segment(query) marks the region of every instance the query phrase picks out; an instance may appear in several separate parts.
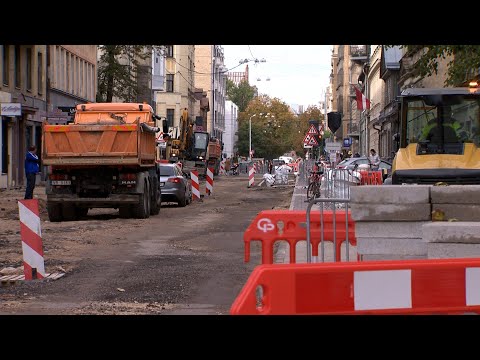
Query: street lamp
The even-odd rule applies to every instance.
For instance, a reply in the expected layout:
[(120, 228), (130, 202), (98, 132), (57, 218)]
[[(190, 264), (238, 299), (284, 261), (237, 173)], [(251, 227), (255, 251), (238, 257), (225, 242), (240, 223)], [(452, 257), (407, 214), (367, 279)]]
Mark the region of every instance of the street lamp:
[(268, 113), (261, 113), (257, 114), (254, 114), (250, 116), (249, 121), (249, 153), (248, 160), (251, 161), (252, 155), (252, 137), (251, 126), (251, 122), (252, 118), (258, 115), (261, 116), (266, 115), (264, 116), (268, 118), (268, 117), (272, 118), (276, 117), (272, 114)]

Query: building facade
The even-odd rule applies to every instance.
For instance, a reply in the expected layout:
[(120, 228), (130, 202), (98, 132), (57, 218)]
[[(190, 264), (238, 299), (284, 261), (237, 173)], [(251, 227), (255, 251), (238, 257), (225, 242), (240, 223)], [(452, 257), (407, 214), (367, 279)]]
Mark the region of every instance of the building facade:
[(239, 112), (238, 107), (236, 104), (229, 100), (225, 101), (225, 131), (223, 139), (224, 144), (224, 148), (223, 152), (225, 158), (233, 157), (238, 151), (237, 142), (238, 144), (238, 116)]
[(195, 84), (200, 88), (207, 92), (207, 96), (210, 101), (210, 110), (207, 116), (205, 126), (205, 130), (209, 132), (212, 136), (217, 138), (222, 142), (225, 130), (225, 113), (226, 91), (226, 81), (227, 77), (226, 68), (224, 64), (224, 51), (222, 46), (218, 45), (195, 45), (196, 56), (195, 69)]
[(241, 82), (246, 81), (249, 85), (249, 69), (248, 64), (247, 64), (244, 72), (227, 72), (227, 78), (232, 81), (238, 86)]
[(48, 106), (46, 118), (50, 123), (64, 123), (72, 119), (73, 115), (73, 110), (77, 104), (91, 102), (95, 102), (97, 90), (97, 45), (48, 45), (47, 54), (48, 72), (47, 76), (48, 96), (47, 102)]
[(47, 88), (46, 73), (47, 61), (45, 45), (1, 45), (0, 67), (2, 70), (0, 84), (0, 119), (1, 123), (0, 130), (0, 188), (10, 188), (25, 185), (24, 159), (28, 146), (35, 145), (41, 149), (41, 125), (47, 109)]
[(194, 71), (195, 63), (195, 45), (165, 45), (164, 58), (165, 56), (165, 82), (164, 91), (159, 90), (155, 92), (156, 113), (160, 116), (165, 117), (168, 127), (178, 127), (180, 124), (180, 118), (184, 109), (187, 109), (189, 116), (188, 121), (194, 121), (196, 116), (195, 111), (195, 105), (196, 101), (195, 90), (196, 92)]

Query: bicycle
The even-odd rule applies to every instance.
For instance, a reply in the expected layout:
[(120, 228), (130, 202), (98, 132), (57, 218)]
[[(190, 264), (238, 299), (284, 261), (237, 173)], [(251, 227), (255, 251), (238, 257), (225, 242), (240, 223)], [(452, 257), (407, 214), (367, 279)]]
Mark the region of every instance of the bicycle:
[(307, 200), (311, 200), (315, 198), (319, 198), (321, 195), (321, 182), (323, 171), (310, 171), (311, 176), (309, 178), (309, 184), (307, 190)]

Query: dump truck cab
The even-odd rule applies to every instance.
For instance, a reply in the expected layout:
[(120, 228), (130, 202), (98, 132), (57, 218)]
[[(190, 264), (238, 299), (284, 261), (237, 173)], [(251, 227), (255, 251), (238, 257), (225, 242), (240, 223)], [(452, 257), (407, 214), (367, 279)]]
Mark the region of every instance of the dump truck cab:
[(392, 164), (392, 184), (433, 184), (440, 182), (455, 184), (480, 184), (480, 92), (477, 87), (471, 88), (412, 88), (404, 90), (400, 97), (401, 110), (399, 117), (400, 133), (394, 137), (398, 142), (398, 150)]

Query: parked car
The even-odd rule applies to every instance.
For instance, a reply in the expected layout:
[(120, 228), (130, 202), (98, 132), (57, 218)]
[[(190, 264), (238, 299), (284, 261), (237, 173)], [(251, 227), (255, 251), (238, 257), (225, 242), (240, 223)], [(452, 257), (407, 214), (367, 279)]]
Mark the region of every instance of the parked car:
[(192, 188), (190, 179), (182, 170), (179, 165), (172, 163), (162, 163), (160, 166), (160, 175), (161, 197), (162, 202), (177, 202), (179, 206), (183, 207), (192, 202)]
[[(340, 162), (336, 167), (340, 169), (344, 168), (352, 170), (361, 165), (369, 165), (370, 163), (368, 157), (363, 156), (361, 157), (354, 157), (348, 158)], [(381, 160), (379, 168), (383, 173), (383, 181), (389, 176), (391, 172), (392, 164), (385, 160)]]

